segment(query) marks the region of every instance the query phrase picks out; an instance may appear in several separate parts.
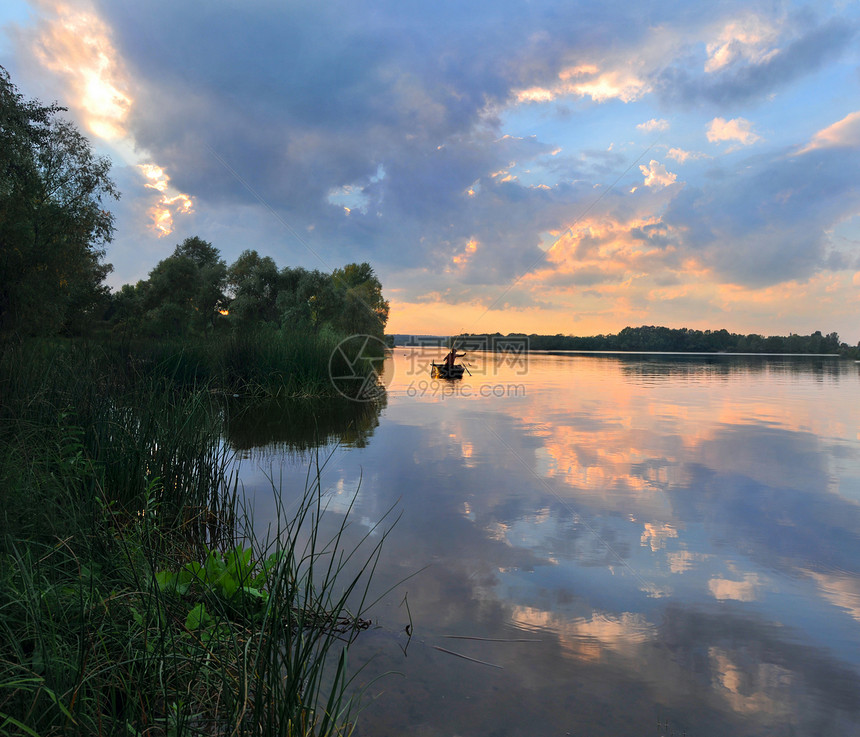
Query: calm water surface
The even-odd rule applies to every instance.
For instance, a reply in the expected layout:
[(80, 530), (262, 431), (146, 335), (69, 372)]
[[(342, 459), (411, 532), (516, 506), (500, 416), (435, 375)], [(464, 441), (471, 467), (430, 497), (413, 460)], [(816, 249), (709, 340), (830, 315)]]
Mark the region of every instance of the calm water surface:
[(305, 484), (314, 433), (321, 438), (322, 482), (335, 520), (354, 498), (351, 533), (362, 535), (392, 507), (401, 515), (386, 541), (374, 582), (379, 593), (412, 575), (371, 610), (376, 628), (362, 634), (350, 654), (356, 666), (371, 660), (357, 678), (368, 685), (358, 736), (621, 735), (860, 735), (860, 364), (827, 359), (581, 355), (505, 359), (470, 353), (470, 376), (457, 384), (430, 382), (427, 366), (434, 354), (399, 347), (385, 365), (387, 396), (381, 407), (321, 413), (316, 423), (279, 409), (235, 427), (231, 440), (244, 456), (242, 475), (261, 525), (273, 515), (272, 478), (288, 506)]

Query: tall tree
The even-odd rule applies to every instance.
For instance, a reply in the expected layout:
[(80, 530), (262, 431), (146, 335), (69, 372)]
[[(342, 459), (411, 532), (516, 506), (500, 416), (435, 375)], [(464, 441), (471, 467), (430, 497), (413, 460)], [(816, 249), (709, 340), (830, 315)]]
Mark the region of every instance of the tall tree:
[(382, 338), (389, 313), (389, 303), (382, 297), (382, 286), (371, 265), (365, 262), (360, 264), (351, 263), (332, 272), (330, 284), (320, 298), (319, 319), (329, 324), (338, 331), (349, 334), (367, 334)]
[(297, 329), (309, 329), (323, 326), (320, 314), (321, 297), (325, 292), (330, 282), (330, 276), (318, 270), (307, 270), (301, 267), (292, 268), (286, 267), (280, 271), (280, 288), (276, 302), (282, 325)]
[(277, 323), (279, 317), (277, 303), (279, 288), (281, 281), (277, 266), (271, 257), (261, 257), (256, 250), (245, 250), (227, 270), (227, 288), (232, 297), (229, 306), (229, 314), (231, 323), (242, 326), (263, 323)]
[(187, 239), (176, 247), (172, 255), (159, 262), (149, 275), (149, 279), (141, 288), (148, 327), (152, 332), (177, 335), (192, 332), (206, 332), (213, 328), (221, 310), (226, 303), (224, 292), (227, 276), (227, 268), (217, 249), (209, 243), (195, 236)]
[(73, 125), (57, 116), (62, 107), (25, 100), (11, 81), (7, 71), (0, 66), (0, 255), (0, 336), (53, 333), (81, 318), (108, 292), (102, 283), (111, 266), (103, 263), (104, 247), (113, 236), (114, 220), (104, 201), (120, 197), (109, 175), (110, 160), (94, 156), (89, 142)]

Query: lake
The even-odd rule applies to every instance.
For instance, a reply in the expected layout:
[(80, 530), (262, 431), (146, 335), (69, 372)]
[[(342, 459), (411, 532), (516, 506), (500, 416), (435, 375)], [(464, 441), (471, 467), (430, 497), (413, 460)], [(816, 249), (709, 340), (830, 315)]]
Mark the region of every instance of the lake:
[(288, 507), (304, 485), (309, 467), (318, 456), (332, 522), (352, 504), (350, 534), (374, 539), (391, 526), (374, 578), (375, 595), (402, 581), (369, 612), (375, 626), (360, 635), (349, 655), (366, 690), (356, 734), (364, 737), (534, 735), (859, 735), (860, 720), (860, 365), (839, 359), (716, 355), (468, 355), (469, 375), (457, 383), (430, 381), (428, 366), (444, 352), (397, 347), (384, 365), (387, 393), (381, 404), (319, 410), (317, 419), (278, 407), (232, 428), (231, 441), (243, 457), (241, 475), (259, 527), (274, 514), (273, 481)]

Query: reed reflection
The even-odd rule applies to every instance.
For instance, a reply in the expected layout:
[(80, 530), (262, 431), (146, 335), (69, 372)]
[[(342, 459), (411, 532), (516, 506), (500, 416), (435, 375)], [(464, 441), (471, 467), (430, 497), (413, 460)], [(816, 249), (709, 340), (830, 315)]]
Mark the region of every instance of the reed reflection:
[(311, 449), (337, 444), (361, 449), (366, 446), (379, 424), (380, 413), (388, 403), (384, 390), (375, 401), (358, 402), (342, 398), (304, 400), (300, 399), (273, 399), (262, 401), (230, 400), (226, 407), (227, 423), (227, 440), (233, 449), (243, 451), (266, 448), (266, 454), (287, 453), (302, 453)]

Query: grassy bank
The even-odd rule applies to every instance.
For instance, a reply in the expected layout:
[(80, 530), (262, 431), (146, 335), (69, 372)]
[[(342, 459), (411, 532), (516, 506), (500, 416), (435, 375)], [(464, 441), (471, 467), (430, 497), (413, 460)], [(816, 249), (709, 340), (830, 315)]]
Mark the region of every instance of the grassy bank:
[[(281, 386), (293, 394), (312, 393), (321, 385), (320, 372), (299, 373), (309, 359), (272, 380), (258, 364), (243, 364), (248, 355), (284, 357), (285, 346), (252, 345), (238, 338), (219, 347), (198, 344), (173, 353), (163, 344), (149, 346), (149, 353), (128, 346), (42, 343), (5, 347), (0, 357), (0, 733), (38, 735), (342, 734), (349, 731), (352, 702), (346, 697), (345, 666), (349, 642), (365, 627), (362, 593), (379, 547), (369, 550), (362, 573), (345, 577), (340, 539), (319, 540), (316, 526), (323, 509), (319, 486), (312, 476), (298, 509), (265, 539), (256, 538), (240, 504), (232, 460), (222, 442), (224, 408), (215, 390)], [(301, 356), (324, 356), (327, 345), (320, 343)]]

